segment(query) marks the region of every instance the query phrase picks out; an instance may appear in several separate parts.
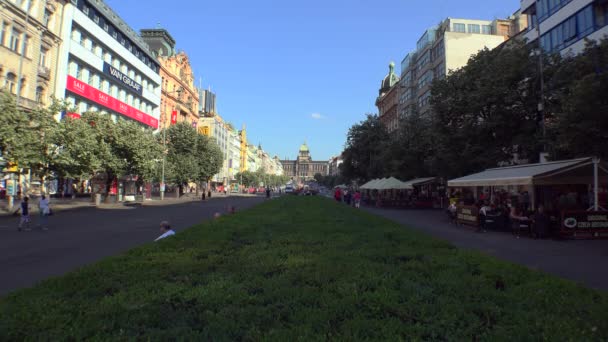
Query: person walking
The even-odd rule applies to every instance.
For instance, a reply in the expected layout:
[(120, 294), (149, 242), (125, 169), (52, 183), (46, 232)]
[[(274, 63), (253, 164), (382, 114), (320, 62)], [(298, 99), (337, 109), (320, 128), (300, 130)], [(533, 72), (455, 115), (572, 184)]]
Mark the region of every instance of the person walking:
[(20, 205), (21, 214), (20, 219), (20, 221), (18, 227), (18, 231), (22, 231), (24, 224), (25, 226), (25, 230), (27, 231), (31, 230), (29, 227), (30, 220), (29, 211), (29, 199), (26, 195)]
[(42, 230), (48, 230), (48, 217), (50, 214), (50, 208), (49, 201), (44, 194), (43, 194), (38, 204), (39, 210), (39, 226), (40, 226)]
[(341, 202), (342, 200), (342, 196), (341, 189), (338, 187), (336, 187), (334, 195), (334, 197), (337, 202)]
[(357, 190), (354, 195), (354, 202), (355, 208), (360, 208), (361, 196), (361, 195), (360, 191)]

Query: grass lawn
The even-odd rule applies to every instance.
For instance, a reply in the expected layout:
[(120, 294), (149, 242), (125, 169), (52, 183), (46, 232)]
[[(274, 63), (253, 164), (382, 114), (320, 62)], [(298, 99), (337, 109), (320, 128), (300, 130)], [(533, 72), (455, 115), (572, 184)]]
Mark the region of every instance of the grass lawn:
[(407, 229), (395, 223), (333, 202), (325, 198), (288, 196), (266, 202), (252, 209), (197, 226), (157, 243), (151, 243), (61, 277), (45, 281), (33, 288), (16, 291), (0, 300), (0, 340), (130, 339), (267, 340), (371, 339), (386, 340), (562, 340), (583, 341), (608, 339), (608, 295), (553, 277), (474, 252), (457, 249), (447, 243)]

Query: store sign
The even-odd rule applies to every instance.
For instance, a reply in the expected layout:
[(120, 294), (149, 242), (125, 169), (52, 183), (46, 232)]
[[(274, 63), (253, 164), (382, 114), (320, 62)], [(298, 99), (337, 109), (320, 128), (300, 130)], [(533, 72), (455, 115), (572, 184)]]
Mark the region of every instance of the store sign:
[(177, 112), (178, 111), (174, 110), (171, 113), (171, 123), (172, 125), (177, 123)]
[(583, 231), (588, 230), (608, 230), (608, 211), (582, 211), (578, 212), (564, 212), (562, 220), (562, 229), (566, 231), (571, 230)]
[(463, 224), (477, 226), (479, 222), (478, 223), (479, 209), (474, 206), (457, 206), (457, 219), (458, 223)]
[(128, 87), (135, 92), (140, 95), (142, 95), (142, 86), (126, 75), (106, 62), (104, 62), (103, 69), (104, 72), (117, 80)]
[(159, 124), (157, 119), (108, 95), (85, 83), (71, 76), (68, 76), (67, 85), (67, 90), (77, 95), (85, 98), (93, 102), (141, 123), (156, 129)]

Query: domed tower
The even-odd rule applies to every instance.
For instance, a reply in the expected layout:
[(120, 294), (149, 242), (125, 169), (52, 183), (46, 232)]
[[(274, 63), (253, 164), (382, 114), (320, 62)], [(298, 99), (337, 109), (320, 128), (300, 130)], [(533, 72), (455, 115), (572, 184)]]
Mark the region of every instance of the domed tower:
[(300, 147), (299, 151), (298, 160), (301, 161), (309, 161), (311, 160), (310, 153), (309, 149), (305, 141)]
[(379, 92), (379, 96), (381, 97), (389, 91), (393, 86), (399, 82), (400, 78), (394, 73), (395, 63), (391, 61), (389, 64), (389, 72), (385, 77), (381, 83), (381, 86)]

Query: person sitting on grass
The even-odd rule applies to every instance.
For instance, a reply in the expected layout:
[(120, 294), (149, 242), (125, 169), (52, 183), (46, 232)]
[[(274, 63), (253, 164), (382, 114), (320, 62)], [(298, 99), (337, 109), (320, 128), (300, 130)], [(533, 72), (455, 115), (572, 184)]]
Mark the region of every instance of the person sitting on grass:
[(161, 236), (160, 236), (156, 239), (153, 241), (158, 241), (165, 238), (176, 234), (175, 233), (174, 229), (173, 231), (168, 221), (162, 221), (160, 224), (160, 230), (162, 234)]

